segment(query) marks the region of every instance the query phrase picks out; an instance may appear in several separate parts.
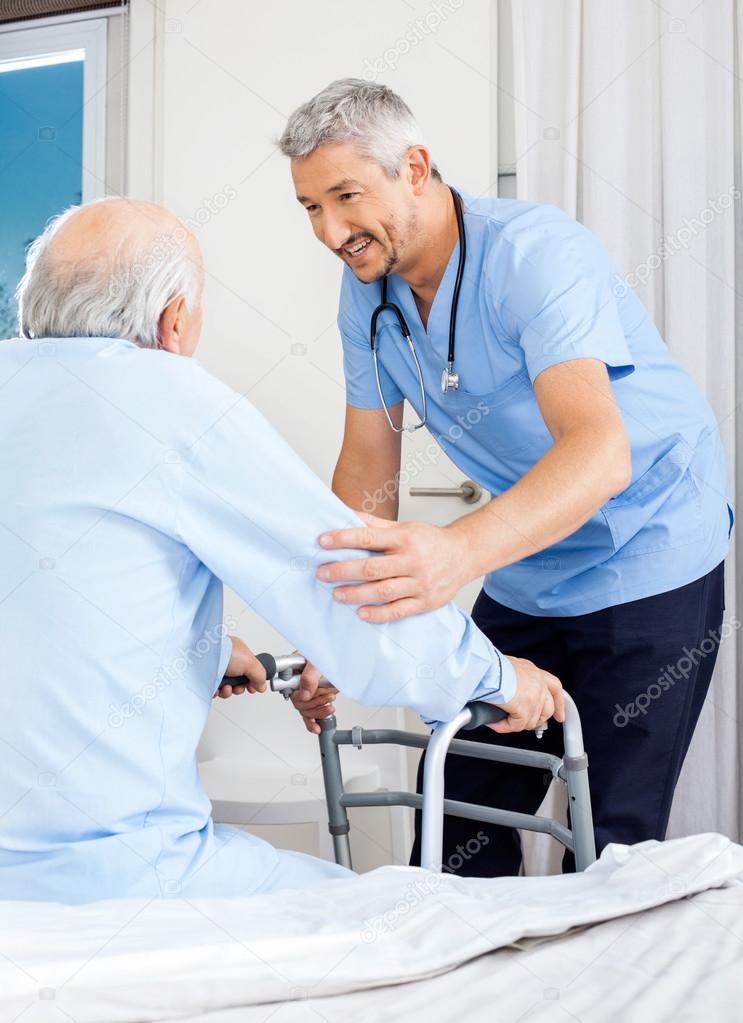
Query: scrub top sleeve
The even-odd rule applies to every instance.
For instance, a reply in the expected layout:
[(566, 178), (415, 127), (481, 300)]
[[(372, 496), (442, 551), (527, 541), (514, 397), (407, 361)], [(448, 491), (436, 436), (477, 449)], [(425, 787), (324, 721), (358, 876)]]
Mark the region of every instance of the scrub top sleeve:
[(599, 239), (584, 226), (565, 216), (545, 224), (540, 231), (525, 231), (522, 237), (502, 238), (496, 246), (490, 269), (493, 294), (498, 314), (509, 334), (523, 349), (527, 370), (532, 383), (544, 369), (560, 363), (581, 358), (594, 358), (604, 362), (613, 381), (634, 371), (634, 362), (625, 337), (618, 308), (618, 296), (625, 287)]
[(346, 695), (364, 704), (409, 707), (429, 721), (449, 720), (478, 692), (498, 699), (504, 676), (500, 655), (471, 619), (452, 603), (434, 612), (380, 625), (362, 621), (353, 607), (333, 600), (332, 585), (316, 579), (316, 567), (325, 562), (367, 557), (365, 551), (324, 551), (318, 544), (319, 535), (329, 530), (364, 524), (327, 488), (248, 401), (225, 388), (229, 398), (179, 466), (180, 491), (176, 510), (177, 536), (212, 573), (230, 587), (307, 658)]
[[(343, 362), (347, 403), (354, 407), (362, 409), (375, 409), (383, 407), (377, 389), (373, 358), (369, 338), (369, 322), (362, 327), (353, 289), (355, 285), (344, 275), (337, 322), (343, 345)], [(389, 408), (403, 400), (403, 395), (383, 366), (382, 359), (378, 358), (381, 387)], [(392, 340), (386, 330), (378, 335), (381, 343)]]

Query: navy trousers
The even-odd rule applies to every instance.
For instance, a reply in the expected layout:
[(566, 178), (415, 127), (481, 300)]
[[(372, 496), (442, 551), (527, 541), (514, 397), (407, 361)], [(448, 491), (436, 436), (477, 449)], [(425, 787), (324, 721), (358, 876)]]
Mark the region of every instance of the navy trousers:
[[(674, 789), (709, 686), (719, 644), (731, 626), (722, 627), (724, 604), (722, 563), (704, 577), (675, 590), (574, 617), (536, 617), (509, 609), (481, 592), (472, 611), (475, 622), (502, 653), (525, 658), (557, 676), (574, 699), (580, 714), (587, 753), (597, 855), (609, 842), (632, 843), (665, 837)], [(543, 799), (552, 776), (539, 770), (450, 755), (445, 768), (445, 797), (534, 814)], [(518, 875), (521, 861), (520, 839), (516, 830), (446, 815), (444, 825), (443, 869), (465, 876)], [(562, 726), (552, 719), (541, 741), (531, 731), (502, 736), (485, 727), (458, 734), (460, 738), (544, 751), (563, 756)], [(420, 864), (420, 813), (416, 811), (416, 835), (410, 863)], [(575, 870), (572, 854), (565, 851), (563, 873)], [(418, 792), (422, 788), (423, 756), (418, 770)]]

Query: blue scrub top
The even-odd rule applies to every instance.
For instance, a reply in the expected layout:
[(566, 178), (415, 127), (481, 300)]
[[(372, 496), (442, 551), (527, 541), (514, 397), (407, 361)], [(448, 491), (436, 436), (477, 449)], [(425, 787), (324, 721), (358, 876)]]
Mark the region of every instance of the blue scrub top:
[[(363, 523), (336, 498), (251, 404), (190, 359), (102, 337), (0, 342), (0, 649), (3, 655), (0, 694), (0, 899), (42, 899), (81, 902), (110, 897), (228, 896), (349, 874), (338, 865), (275, 849), (263, 840), (211, 820), (211, 804), (199, 781), (195, 751), (231, 650), (222, 621), (223, 581), (349, 696), (363, 703), (412, 707), (427, 721), (451, 719), (471, 698), (503, 703), (515, 693), (515, 669), (453, 603), (435, 612), (381, 625), (362, 622), (354, 607), (332, 600), (333, 585), (318, 581), (315, 568), (328, 560), (367, 556), (362, 552), (327, 552), (317, 545), (321, 532)], [(287, 713), (285, 728), (302, 728), (296, 714)], [(242, 696), (251, 703), (277, 696)]]
[[(546, 368), (572, 359), (593, 358), (605, 362), (632, 448), (631, 485), (603, 505), (580, 529), (554, 545), (485, 576), (484, 588), (492, 598), (513, 609), (539, 616), (572, 616), (674, 589), (704, 575), (724, 559), (734, 518), (727, 497), (725, 461), (714, 413), (691, 379), (670, 354), (644, 306), (622, 280), (598, 238), (555, 206), (505, 199), (475, 199), (463, 193), (467, 255), (457, 318), (455, 368), (460, 376), (460, 390), (442, 394), (439, 381), (447, 358), (449, 316), (459, 253), (458, 242), (451, 255), (424, 329), (410, 287), (395, 274), (389, 278), (389, 300), (399, 305), (411, 330), (426, 387), (429, 432), (454, 463), (495, 497), (517, 482), (554, 444), (534, 397), (534, 380)], [(360, 408), (380, 408), (369, 342), (370, 314), (380, 299), (380, 283), (362, 284), (348, 267), (344, 269), (338, 322), (342, 338), (348, 404)], [(392, 313), (386, 312), (379, 318), (379, 358), (383, 390), (389, 406), (406, 398), (420, 415), (420, 392), (414, 365)]]

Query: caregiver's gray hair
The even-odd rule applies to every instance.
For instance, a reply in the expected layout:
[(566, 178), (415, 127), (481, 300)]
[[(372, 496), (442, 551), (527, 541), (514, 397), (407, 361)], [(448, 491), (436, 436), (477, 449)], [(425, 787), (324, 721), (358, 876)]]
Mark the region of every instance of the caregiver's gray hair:
[[(53, 250), (52, 242), (60, 228), (83, 207), (73, 206), (52, 219), (28, 248), (25, 273), (16, 290), (18, 303), (20, 336), (26, 338), (61, 337), (106, 337), (127, 339), (147, 348), (158, 348), (158, 326), (162, 313), (174, 298), (182, 294), (190, 310), (199, 300), (202, 282), (200, 269), (187, 247), (188, 229), (173, 216), (169, 230), (164, 219), (161, 234), (137, 232), (134, 215), (132, 230), (116, 237), (102, 238), (101, 248), (62, 260)], [(114, 197), (94, 201), (128, 205), (140, 212), (150, 204)], [(165, 211), (153, 207), (161, 217)]]
[[(422, 134), (407, 104), (388, 87), (360, 79), (346, 78), (336, 80), (292, 113), (278, 142), (281, 153), (293, 159), (302, 159), (324, 144), (353, 143), (365, 156), (379, 164), (390, 179), (399, 178), (402, 159), (412, 146), (423, 144)], [(432, 175), (440, 181), (438, 169), (433, 164)]]

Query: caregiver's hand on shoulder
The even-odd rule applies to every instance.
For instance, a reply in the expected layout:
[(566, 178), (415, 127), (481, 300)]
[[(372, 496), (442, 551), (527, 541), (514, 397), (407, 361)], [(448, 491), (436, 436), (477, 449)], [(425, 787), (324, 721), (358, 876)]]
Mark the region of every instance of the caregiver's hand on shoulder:
[(392, 621), (439, 608), (448, 603), (469, 578), (463, 570), (466, 560), (461, 535), (446, 528), (418, 522), (396, 522), (359, 512), (366, 526), (338, 530), (325, 534), (318, 539), (324, 549), (357, 549), (381, 552), (381, 556), (328, 563), (318, 567), (317, 576), (322, 581), (352, 585), (336, 585), (333, 591), (334, 599), (342, 603), (362, 605), (357, 612), (364, 620), (374, 623)]
[(320, 728), (318, 721), (329, 716), (335, 712), (334, 700), (339, 691), (334, 686), (324, 686), (319, 688), (319, 683), (322, 676), (320, 671), (308, 661), (300, 677), (299, 688), (292, 693), (290, 699), (303, 718), (306, 729), (314, 734), (320, 734)]
[(247, 689), (249, 693), (266, 692), (267, 686), (266, 671), (255, 655), (242, 640), (235, 636), (229, 636), (232, 643), (232, 653), (225, 672), (225, 678), (241, 679), (233, 685), (227, 682), (221, 685), (215, 695), (224, 698), (243, 693)]
[(510, 701), (499, 706), (509, 714), (508, 718), (486, 726), (497, 732), (506, 733), (534, 729), (553, 716), (559, 722), (563, 722), (565, 716), (562, 684), (557, 677), (539, 668), (528, 660), (517, 657), (509, 656), (507, 658), (516, 671), (517, 691)]

